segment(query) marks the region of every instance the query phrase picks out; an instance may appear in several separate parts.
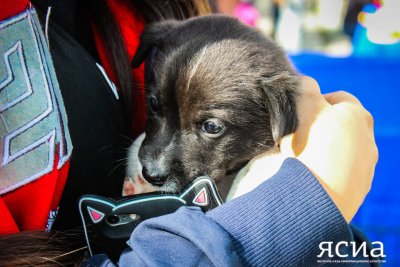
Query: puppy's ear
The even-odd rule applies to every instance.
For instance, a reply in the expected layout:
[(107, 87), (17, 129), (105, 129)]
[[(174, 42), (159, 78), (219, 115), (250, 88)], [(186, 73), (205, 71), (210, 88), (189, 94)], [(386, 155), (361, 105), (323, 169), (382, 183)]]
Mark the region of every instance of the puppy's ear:
[(262, 77), (261, 84), (265, 94), (267, 107), (270, 112), (273, 138), (276, 143), (285, 135), (292, 133), (296, 130), (298, 123), (296, 108), (296, 102), (298, 95), (298, 74), (288, 72), (284, 72), (271, 77)]
[(155, 23), (151, 24), (145, 28), (141, 36), (139, 46), (132, 60), (132, 67), (135, 68), (139, 67), (141, 63), (145, 60), (151, 50), (160, 43), (162, 39), (166, 36), (176, 27), (181, 23), (179, 21), (171, 20), (167, 20), (167, 21)]

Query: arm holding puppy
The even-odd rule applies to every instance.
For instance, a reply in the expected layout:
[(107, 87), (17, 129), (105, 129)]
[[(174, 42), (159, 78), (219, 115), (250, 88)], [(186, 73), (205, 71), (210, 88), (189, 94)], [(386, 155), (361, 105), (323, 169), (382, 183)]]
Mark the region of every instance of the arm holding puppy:
[(295, 157), (311, 170), (343, 215), (347, 222), (351, 221), (371, 187), (375, 169), (378, 159), (378, 150), (374, 138), (373, 117), (362, 105), (359, 100), (352, 95), (343, 91), (322, 95), (315, 80), (305, 76), (302, 80), (304, 92), (300, 102), (300, 127), (296, 133), (283, 139), (281, 143), (282, 154)]
[(378, 151), (374, 140), (373, 119), (371, 115), (353, 95), (343, 91), (322, 95), (316, 80), (305, 76), (301, 78), (302, 90), (298, 106), (298, 113), (300, 124), (296, 132), (283, 138), (280, 144), (280, 153), (260, 155), (251, 161), (238, 175), (228, 198), (233, 199), (248, 192), (276, 173), (284, 160), (289, 157), (297, 158), (313, 173), (341, 212), (347, 222), (350, 222), (362, 203), (371, 186), (375, 168), (378, 158)]
[(129, 242), (132, 250), (123, 253), (120, 259), (120, 265), (157, 265), (164, 264), (177, 266), (200, 265), (235, 266), (241, 264), (258, 266), (291, 264), (292, 265), (316, 265), (320, 242), (327, 241), (337, 242), (344, 241), (353, 241), (354, 234), (348, 224), (370, 189), (378, 154), (374, 139), (372, 117), (353, 96), (342, 92), (322, 96), (316, 82), (309, 78), (302, 78), (302, 94), (299, 105), (300, 127), (296, 133), (282, 140), (281, 146), (282, 154), (294, 157), (286, 159), (277, 173), (253, 190), (205, 214), (196, 208), (184, 207), (173, 214), (148, 220), (138, 226), (132, 234)]

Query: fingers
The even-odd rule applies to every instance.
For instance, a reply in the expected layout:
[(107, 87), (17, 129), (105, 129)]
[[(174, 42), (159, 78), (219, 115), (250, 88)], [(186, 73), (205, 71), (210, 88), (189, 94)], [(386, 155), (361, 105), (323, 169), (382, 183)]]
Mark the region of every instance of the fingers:
[[(378, 161), (379, 155), (378, 149), (376, 145), (373, 131), (374, 127), (374, 120), (372, 114), (366, 109), (364, 107), (360, 101), (353, 95), (347, 92), (343, 91), (338, 91), (333, 93), (325, 94), (324, 96), (327, 102), (337, 107), (341, 106), (342, 110), (343, 110), (354, 115), (358, 113), (361, 119), (365, 119), (368, 128), (367, 128), (370, 132), (372, 141), (370, 142), (374, 144), (373, 153), (376, 160), (375, 163)], [(349, 103), (351, 105), (345, 105)]]
[(301, 93), (302, 95), (313, 96), (317, 96), (321, 95), (320, 88), (316, 80), (313, 78), (309, 76), (301, 76), (300, 79)]
[(353, 95), (347, 92), (343, 91), (339, 91), (326, 94), (322, 95), (318, 84), (315, 79), (308, 76), (303, 76), (300, 78), (301, 88), (301, 92), (302, 96), (299, 102), (299, 117), (302, 122), (302, 113), (306, 111), (311, 112), (315, 112), (322, 107), (326, 107), (326, 104), (334, 105), (342, 103), (347, 103), (354, 104), (358, 106), (362, 107), (369, 126), (373, 128), (374, 122), (372, 115), (367, 111), (359, 100)]
[(361, 103), (356, 97), (349, 93), (342, 91), (335, 92), (324, 95), (322, 95), (318, 83), (313, 78), (306, 76), (302, 76), (300, 79), (300, 97), (298, 101), (297, 112), (299, 122), (299, 126), (296, 133), (285, 137), (281, 139), (280, 144), (281, 151), (288, 156), (297, 156), (304, 148), (308, 139), (309, 130), (319, 114), (324, 110), (333, 106), (337, 109), (341, 109), (347, 112), (356, 112), (366, 119), (369, 129), (373, 129), (373, 125), (374, 123), (372, 115), (363, 107)]
[(327, 103), (322, 94), (321, 93), (320, 88), (316, 80), (308, 76), (302, 76), (300, 79), (300, 97), (298, 103), (298, 114), (301, 120), (303, 115), (315, 112), (315, 109), (319, 110), (324, 107)]
[[(301, 94), (308, 97), (312, 97), (319, 98), (321, 95), (320, 87), (315, 79), (309, 76), (303, 76), (300, 78), (301, 90)], [(360, 101), (353, 95), (347, 92), (343, 91), (339, 91), (330, 93), (323, 95), (326, 101), (332, 105), (335, 104), (343, 102), (348, 102), (350, 103), (362, 105)]]
[(319, 85), (313, 78), (306, 76), (302, 76), (300, 79), (300, 88), (299, 92), (300, 94), (299, 98), (297, 102), (297, 106), (298, 128), (295, 134), (281, 139), (280, 145), (281, 151), (288, 156), (295, 156), (299, 154), (303, 149), (306, 144), (310, 127), (315, 120), (317, 115), (325, 108), (329, 105), (321, 94)]
[[(303, 136), (304, 130), (306, 130), (310, 127), (308, 125), (312, 119), (312, 114), (316, 113), (314, 109), (320, 109), (318, 103), (326, 102), (322, 96), (320, 90), (319, 86), (315, 79), (308, 76), (301, 76), (299, 81), (300, 83), (300, 97), (297, 104), (297, 114), (299, 121), (299, 126), (297, 132), (297, 136)], [(297, 138), (294, 134), (290, 134), (281, 138), (279, 145), (281, 153), (286, 157), (295, 157), (296, 143), (299, 143)], [(298, 133), (301, 132), (301, 134)]]
[(346, 103), (353, 104), (360, 107), (360, 109), (370, 128), (373, 129), (374, 121), (373, 117), (369, 111), (365, 109), (361, 102), (353, 95), (347, 92), (343, 91), (336, 91), (338, 92), (329, 93), (324, 95), (325, 98), (328, 103), (332, 105), (344, 104)]
[[(301, 89), (302, 87), (301, 94), (306, 96), (309, 97), (313, 97), (318, 98), (322, 95), (321, 94), (320, 88), (316, 80), (311, 77), (307, 76), (302, 76), (300, 79)], [(332, 105), (343, 102), (347, 102), (355, 104), (362, 105), (360, 101), (353, 95), (347, 92), (343, 91), (336, 91), (338, 92), (334, 92), (323, 95), (326, 101)]]
[(355, 104), (360, 105), (362, 106), (361, 102), (353, 95), (347, 92), (343, 91), (336, 91), (338, 92), (329, 93), (324, 95), (326, 101), (332, 105), (344, 102), (352, 103)]

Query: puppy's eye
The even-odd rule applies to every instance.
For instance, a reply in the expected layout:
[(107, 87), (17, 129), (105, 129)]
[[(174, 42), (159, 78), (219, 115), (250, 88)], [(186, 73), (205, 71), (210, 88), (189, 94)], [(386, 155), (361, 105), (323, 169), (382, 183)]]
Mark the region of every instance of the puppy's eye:
[(158, 103), (157, 99), (153, 96), (149, 99), (149, 106), (151, 111), (155, 113), (158, 111)]
[(204, 132), (211, 135), (215, 135), (220, 134), (223, 129), (223, 126), (220, 125), (216, 122), (212, 120), (207, 120), (202, 124), (201, 129)]

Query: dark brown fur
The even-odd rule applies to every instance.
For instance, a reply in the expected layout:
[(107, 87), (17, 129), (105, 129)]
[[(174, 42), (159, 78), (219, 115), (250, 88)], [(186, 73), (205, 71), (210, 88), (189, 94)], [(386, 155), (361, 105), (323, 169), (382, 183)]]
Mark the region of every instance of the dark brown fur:
[[(279, 138), (294, 131), (297, 125), (296, 108), (297, 75), (282, 50), (270, 40), (257, 31), (244, 25), (235, 19), (224, 16), (213, 15), (191, 19), (184, 22), (170, 21), (154, 24), (147, 28), (142, 36), (140, 46), (133, 60), (133, 65), (137, 66), (147, 58), (145, 75), (148, 119), (145, 139), (139, 152), (139, 156), (144, 168), (143, 175), (153, 185), (160, 186), (160, 190), (171, 191), (179, 190), (189, 182), (201, 175), (208, 175), (219, 183), (235, 172), (255, 156), (267, 150), (276, 148)], [(205, 123), (210, 121), (223, 128), (217, 135), (204, 132)]]

